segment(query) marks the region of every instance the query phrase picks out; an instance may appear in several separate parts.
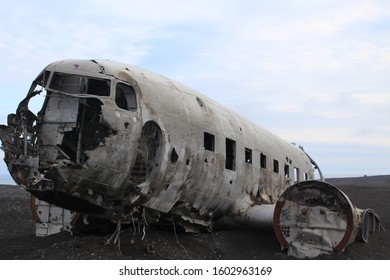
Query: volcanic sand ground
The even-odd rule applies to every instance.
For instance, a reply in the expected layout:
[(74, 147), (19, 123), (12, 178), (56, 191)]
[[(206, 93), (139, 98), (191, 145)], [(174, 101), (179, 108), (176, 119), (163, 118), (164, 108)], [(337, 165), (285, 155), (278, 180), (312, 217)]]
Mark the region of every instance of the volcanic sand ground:
[[(110, 234), (99, 234), (93, 233), (74, 235), (64, 232), (47, 237), (35, 237), (35, 223), (31, 217), (29, 193), (17, 186), (4, 186), (0, 187), (0, 260), (33, 260), (37, 259), (50, 260), (66, 260), (70, 259), (87, 260), (161, 259), (230, 260), (259, 259), (282, 260), (294, 259), (281, 250), (273, 231), (237, 230), (226, 230), (209, 233), (202, 233), (194, 234), (178, 232), (174, 233), (173, 228), (164, 229), (150, 226), (142, 239), (143, 233), (133, 235), (133, 228), (126, 229), (120, 235), (120, 248), (103, 244)], [(327, 181), (344, 191), (358, 208), (372, 208), (380, 215), (382, 224), (387, 231), (379, 232), (369, 238), (368, 243), (356, 242), (346, 248), (345, 252), (338, 255), (322, 256), (317, 259), (344, 260), (350, 259), (359, 260), (373, 259), (378, 260), (390, 260), (390, 176), (374, 176), (354, 178), (328, 179)]]

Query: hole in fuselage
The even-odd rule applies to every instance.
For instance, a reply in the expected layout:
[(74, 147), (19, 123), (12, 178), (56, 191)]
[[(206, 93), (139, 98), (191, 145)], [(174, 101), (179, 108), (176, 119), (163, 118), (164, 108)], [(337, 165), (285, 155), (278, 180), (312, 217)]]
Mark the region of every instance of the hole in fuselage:
[(176, 163), (178, 159), (178, 153), (177, 155), (176, 151), (174, 147), (171, 153), (171, 158), (170, 156), (171, 163)]

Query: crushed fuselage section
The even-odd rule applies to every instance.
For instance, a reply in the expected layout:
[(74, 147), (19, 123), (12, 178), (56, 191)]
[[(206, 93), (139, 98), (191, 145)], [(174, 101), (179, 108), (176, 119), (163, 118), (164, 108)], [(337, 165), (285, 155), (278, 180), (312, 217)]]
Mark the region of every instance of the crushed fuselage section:
[[(14, 180), (38, 198), (53, 204), (72, 210), (111, 217), (126, 215), (128, 201), (122, 194), (134, 191), (130, 176), (130, 168), (136, 160), (141, 130), (139, 111), (137, 113), (135, 94), (133, 87), (113, 77), (108, 78), (100, 73), (103, 69), (96, 65), (95, 76), (88, 76), (82, 73), (74, 73), (44, 70), (33, 83), (27, 96), (20, 104), (15, 114), (10, 114), (8, 118), (8, 126), (2, 126), (0, 134), (5, 152), (5, 161)], [(28, 106), (30, 99), (38, 94), (45, 94), (45, 101), (40, 111), (36, 114), (32, 113)], [(94, 67), (95, 62), (89, 62), (89, 68)], [(73, 69), (77, 72), (77, 66)]]

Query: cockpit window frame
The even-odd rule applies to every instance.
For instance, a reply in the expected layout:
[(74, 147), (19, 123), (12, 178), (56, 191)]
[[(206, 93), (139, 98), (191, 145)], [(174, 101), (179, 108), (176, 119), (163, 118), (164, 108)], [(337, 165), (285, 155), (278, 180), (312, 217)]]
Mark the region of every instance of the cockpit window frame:
[[(48, 90), (63, 92), (76, 95), (86, 95), (106, 97), (111, 97), (111, 88), (112, 80), (96, 77), (69, 73), (59, 72), (54, 72), (52, 76), (48, 85)], [(60, 83), (58, 85), (52, 84), (57, 81), (56, 78), (60, 76), (68, 77), (68, 81), (72, 81), (72, 79), (76, 80), (79, 79), (79, 83), (74, 84), (74, 88), (70, 87), (71, 91), (68, 89), (64, 89)], [(100, 90), (103, 88), (102, 85), (104, 86), (104, 90)], [(100, 86), (98, 85), (100, 82)], [(68, 84), (68, 86), (72, 84)]]
[[(128, 111), (133, 112), (137, 111), (138, 107), (137, 96), (136, 92), (133, 86), (132, 85), (121, 81), (117, 81), (115, 85), (115, 89), (114, 91), (115, 93), (113, 97), (116, 105), (119, 109)], [(123, 95), (118, 97), (118, 94), (122, 94)], [(117, 91), (120, 90), (122, 91)]]

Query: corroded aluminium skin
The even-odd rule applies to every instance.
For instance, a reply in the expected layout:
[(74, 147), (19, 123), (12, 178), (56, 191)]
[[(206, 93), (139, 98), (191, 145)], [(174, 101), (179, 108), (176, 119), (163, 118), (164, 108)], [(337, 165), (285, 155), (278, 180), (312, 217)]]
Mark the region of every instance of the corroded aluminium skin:
[[(8, 116), (8, 126), (0, 126), (0, 132), (7, 165), (14, 180), (39, 199), (64, 208), (105, 219), (127, 222), (135, 217), (152, 222), (175, 219), (188, 229), (197, 226), (205, 227), (211, 230), (215, 224), (226, 222), (226, 216), (235, 223), (251, 227), (262, 226), (268, 222), (272, 224), (272, 211), (281, 195), (293, 184), (301, 181), (314, 179), (314, 169), (319, 169), (317, 165), (304, 151), (262, 128), (251, 123), (201, 94), (179, 83), (141, 68), (107, 60), (63, 60), (48, 65), (33, 83), (27, 96), (20, 104), (16, 112)], [(29, 99), (46, 91), (46, 97), (41, 111), (35, 116), (28, 108)]]
[[(42, 198), (47, 188), (91, 202), (91, 212), (99, 212), (101, 207), (118, 215), (126, 215), (125, 207), (141, 205), (159, 212), (177, 214), (191, 222), (210, 225), (211, 219), (225, 214), (240, 215), (254, 204), (275, 203), (283, 191), (293, 183), (291, 179), (286, 177), (282, 170), (278, 173), (273, 172), (271, 163), (267, 168), (260, 169), (258, 158), (261, 151), (267, 154), (272, 150), (272, 159), (279, 160), (281, 168), (286, 163), (308, 174), (309, 178), (313, 178), (313, 167), (310, 160), (303, 151), (261, 128), (251, 124), (234, 113), (197, 92), (167, 78), (136, 67), (109, 61), (78, 61), (69, 60), (51, 63), (43, 72), (49, 75), (45, 89), (49, 93), (35, 126), (27, 124), (29, 130), (34, 130), (33, 137), (37, 138), (34, 149), (21, 157), (18, 164), (9, 160), (11, 173), (17, 182), (26, 186), (29, 191)], [(134, 87), (139, 105), (136, 111), (130, 111), (119, 108), (111, 96), (83, 95), (49, 90), (53, 72), (87, 76), (110, 80), (112, 88), (119, 80)], [(94, 149), (82, 149), (86, 159), (79, 163), (61, 155), (63, 149), (57, 147), (64, 141), (64, 133), (79, 128), (81, 100), (92, 103), (86, 109), (101, 110), (100, 114), (93, 117), (100, 118), (98, 125), (110, 131)], [(225, 169), (225, 138), (236, 140), (236, 170)], [(206, 150), (203, 143), (204, 131), (215, 135), (215, 152)], [(243, 150), (246, 146), (253, 150), (253, 163), (245, 163)], [(146, 174), (138, 177), (134, 169), (147, 165)], [(107, 204), (102, 196), (110, 197), (123, 207)], [(62, 205), (73, 210), (90, 210), (76, 205)], [(21, 165), (30, 169), (28, 174), (21, 174)], [(27, 105), (17, 109), (27, 115)], [(6, 159), (12, 157), (8, 151), (6, 146)]]

